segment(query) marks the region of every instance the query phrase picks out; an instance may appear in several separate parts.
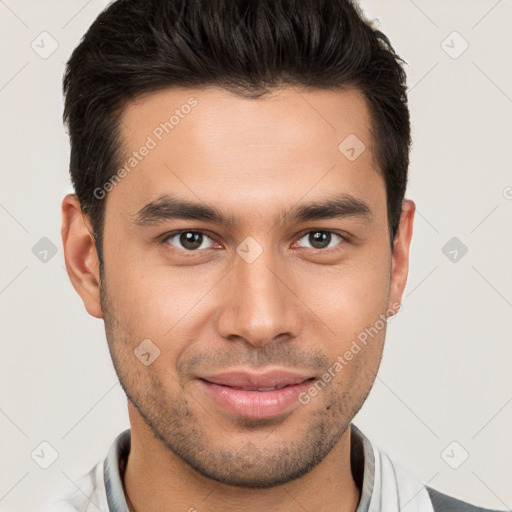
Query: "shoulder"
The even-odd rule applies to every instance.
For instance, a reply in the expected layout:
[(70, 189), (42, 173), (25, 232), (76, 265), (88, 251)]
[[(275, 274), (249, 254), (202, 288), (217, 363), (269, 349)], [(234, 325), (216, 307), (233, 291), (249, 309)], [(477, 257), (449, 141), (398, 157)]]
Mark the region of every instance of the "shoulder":
[[(120, 467), (125, 464), (129, 453), (131, 438), (129, 428), (117, 436), (111, 445), (106, 457), (91, 468), (89, 472), (77, 479), (68, 477), (66, 484), (59, 494), (49, 500), (38, 512), (109, 512), (109, 510), (127, 510), (120, 475)], [(108, 503), (116, 503), (117, 507), (113, 506)]]
[(103, 475), (103, 461), (98, 463), (86, 474), (77, 479), (70, 479), (60, 492), (49, 499), (37, 512), (108, 512)]
[(442, 493), (427, 486), (427, 490), (433, 506), (434, 512), (499, 512), (473, 505)]

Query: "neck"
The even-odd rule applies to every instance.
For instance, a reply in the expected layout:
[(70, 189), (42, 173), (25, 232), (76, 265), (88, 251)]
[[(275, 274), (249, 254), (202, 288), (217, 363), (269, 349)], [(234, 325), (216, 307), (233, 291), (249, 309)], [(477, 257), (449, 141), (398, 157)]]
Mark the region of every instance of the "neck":
[(231, 486), (217, 482), (200, 474), (167, 448), (152, 432), (138, 413), (130, 410), (131, 430), (131, 447), (123, 479), (123, 483), (130, 512), (154, 512), (162, 510), (181, 510), (207, 512), (227, 512), (243, 510), (249, 512), (266, 512), (270, 510), (277, 512), (287, 512), (307, 510), (321, 510), (325, 512), (355, 512), (360, 498), (360, 492), (353, 478), (350, 461), (350, 427), (346, 430), (329, 454), (318, 464), (302, 477), (278, 486), (266, 488), (246, 488)]

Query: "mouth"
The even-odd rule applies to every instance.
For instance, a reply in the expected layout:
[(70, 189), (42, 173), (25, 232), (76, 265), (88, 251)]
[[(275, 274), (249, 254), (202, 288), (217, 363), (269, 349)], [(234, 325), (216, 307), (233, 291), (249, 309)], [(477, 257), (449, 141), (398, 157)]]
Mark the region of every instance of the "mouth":
[(236, 389), (246, 391), (254, 391), (263, 392), (272, 391), (290, 386), (290, 385), (286, 384), (285, 385), (269, 387), (242, 387), (230, 386), (226, 386), (224, 387), (229, 387), (232, 389)]
[(316, 377), (282, 370), (274, 370), (269, 372), (258, 374), (240, 371), (198, 377), (197, 380), (205, 392), (216, 404), (226, 411), (237, 416), (242, 416), (248, 418), (271, 418), (285, 413), (295, 405), (299, 404), (298, 396), (309, 387)]

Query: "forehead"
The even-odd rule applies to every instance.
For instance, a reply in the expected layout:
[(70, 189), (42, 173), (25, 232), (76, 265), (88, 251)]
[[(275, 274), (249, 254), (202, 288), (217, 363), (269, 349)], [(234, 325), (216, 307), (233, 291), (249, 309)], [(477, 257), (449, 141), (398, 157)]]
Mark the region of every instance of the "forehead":
[(127, 105), (122, 114), (121, 133), (123, 157), (120, 167), (124, 168), (123, 176), (108, 195), (108, 203), (115, 203), (117, 211), (133, 212), (166, 192), (233, 210), (250, 208), (260, 216), (277, 205), (283, 207), (306, 196), (310, 199), (323, 194), (337, 192), (350, 194), (368, 202), (385, 199), (384, 182), (375, 165), (370, 113), (365, 97), (355, 89), (344, 90), (300, 91), (291, 87), (280, 89), (260, 98), (246, 98), (216, 87), (199, 89), (171, 88), (141, 96)]

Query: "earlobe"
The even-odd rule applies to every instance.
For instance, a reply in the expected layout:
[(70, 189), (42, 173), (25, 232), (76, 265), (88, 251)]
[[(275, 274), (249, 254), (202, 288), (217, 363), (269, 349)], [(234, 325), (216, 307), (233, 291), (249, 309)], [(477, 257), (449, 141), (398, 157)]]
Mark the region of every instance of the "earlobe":
[(66, 269), (73, 286), (82, 299), (89, 314), (97, 318), (102, 318), (103, 314), (100, 302), (100, 293), (99, 289), (100, 279), (99, 265), (92, 228), (88, 218), (82, 211), (77, 196), (73, 194), (69, 194), (64, 197), (62, 204), (62, 227), (61, 231)]
[(409, 252), (413, 229), (413, 223), (415, 211), (415, 203), (411, 200), (405, 200), (402, 205), (402, 211), (397, 236), (395, 240), (392, 258), (391, 277), (390, 290), (388, 308), (397, 312), (401, 307), (401, 302), (407, 279), (409, 268)]

